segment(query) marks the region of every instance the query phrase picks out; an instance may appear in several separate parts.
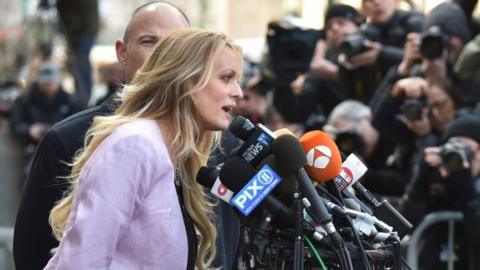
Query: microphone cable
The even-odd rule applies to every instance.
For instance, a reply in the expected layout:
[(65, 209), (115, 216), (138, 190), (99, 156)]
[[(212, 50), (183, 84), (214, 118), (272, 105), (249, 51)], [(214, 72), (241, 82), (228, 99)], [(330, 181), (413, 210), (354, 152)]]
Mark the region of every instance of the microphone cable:
[[(361, 240), (356, 229), (355, 228), (351, 219), (347, 214), (343, 217), (345, 218), (352, 229), (352, 233), (356, 242), (357, 242), (360, 251), (362, 262), (363, 260), (364, 265), (367, 270), (371, 270), (371, 265), (370, 267), (369, 258), (371, 262), (371, 257), (367, 254), (364, 248)], [(335, 204), (340, 205), (341, 205), (339, 200), (324, 187), (320, 185), (317, 186), (317, 191), (318, 191), (330, 198)]]

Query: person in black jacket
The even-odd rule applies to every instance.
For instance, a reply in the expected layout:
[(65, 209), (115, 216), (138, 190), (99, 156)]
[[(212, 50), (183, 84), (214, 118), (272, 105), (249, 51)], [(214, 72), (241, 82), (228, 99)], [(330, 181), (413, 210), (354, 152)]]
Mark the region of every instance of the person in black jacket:
[(56, 6), (61, 27), (65, 35), (68, 47), (68, 58), (76, 89), (75, 94), (82, 104), (87, 105), (90, 99), (93, 84), (92, 79), (92, 70), (89, 55), (92, 48), (95, 43), (96, 36), (100, 27), (100, 21), (98, 0), (56, 0)]
[(37, 79), (25, 93), (21, 95), (16, 99), (11, 111), (10, 122), (13, 133), (26, 144), (32, 144), (36, 145), (49, 127), (63, 119), (81, 110), (81, 106), (74, 97), (66, 92), (61, 85), (60, 81), (61, 79), (60, 69), (56, 64), (49, 62), (44, 62), (39, 65)]
[(60, 68), (56, 64), (49, 62), (44, 62), (39, 65), (37, 78), (26, 92), (19, 96), (15, 101), (11, 109), (10, 124), (13, 135), (24, 144), (24, 156), (25, 160), (24, 173), (28, 171), (31, 161), (34, 149), (49, 128), (56, 123), (77, 112), (84, 108), (76, 98), (65, 91), (61, 85), (61, 79)]
[[(449, 124), (444, 133), (440, 146), (426, 148), (418, 164), (418, 168), (406, 193), (400, 208), (401, 213), (416, 226), (427, 213), (443, 210), (452, 210), (461, 211), (464, 216), (464, 222), (459, 226), (455, 236), (454, 251), (456, 257), (455, 264), (455, 269), (479, 269), (478, 257), (480, 253), (480, 234), (478, 230), (480, 222), (480, 116), (477, 112), (466, 111), (459, 114), (459, 116)], [(425, 245), (420, 256), (419, 266), (423, 269), (446, 269), (446, 264), (441, 255), (444, 246), (447, 241), (446, 224), (437, 224), (428, 230), (425, 236)]]
[(290, 84), (277, 84), (274, 90), (274, 104), (277, 111), (289, 122), (304, 123), (310, 117), (316, 114), (321, 114), (328, 115), (335, 106), (343, 100), (347, 98), (355, 99), (357, 97), (351, 87), (353, 79), (343, 77), (343, 73), (338, 62), (339, 50), (340, 45), (348, 34), (357, 31), (360, 20), (360, 16), (357, 10), (350, 6), (341, 4), (334, 4), (327, 9), (325, 16), (325, 40), (321, 40), (317, 41), (315, 51), (310, 63), (310, 68), (304, 75), (300, 75)]
[[(111, 114), (118, 105), (111, 98), (101, 105), (81, 112), (66, 119), (48, 130), (36, 150), (32, 166), (25, 184), (15, 226), (13, 250), (16, 269), (42, 269), (51, 257), (50, 250), (58, 244), (53, 235), (48, 222), (49, 213), (57, 200), (61, 199), (65, 189), (68, 185), (62, 177), (70, 175), (70, 164), (76, 151), (82, 147), (85, 134), (95, 116)], [(170, 4), (160, 1), (156, 1), (141, 6), (134, 11), (127, 26), (123, 40), (117, 40), (115, 46), (119, 62), (125, 66), (126, 81), (130, 82), (138, 68), (142, 65), (160, 38), (167, 33), (182, 28), (189, 27), (189, 21), (182, 11)], [(189, 261), (189, 269), (193, 269), (195, 260), (193, 256)]]

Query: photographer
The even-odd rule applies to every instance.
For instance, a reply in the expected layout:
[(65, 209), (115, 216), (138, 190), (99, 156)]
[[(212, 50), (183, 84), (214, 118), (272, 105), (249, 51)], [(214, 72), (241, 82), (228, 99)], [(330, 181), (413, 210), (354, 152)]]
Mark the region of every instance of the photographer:
[[(458, 258), (455, 269), (479, 269), (478, 261), (480, 236), (478, 230), (480, 223), (480, 193), (479, 189), (480, 159), (480, 115), (465, 112), (452, 121), (446, 129), (442, 140), (443, 146), (426, 148), (420, 161), (416, 172), (408, 189), (400, 209), (403, 215), (414, 224), (418, 224), (425, 214), (436, 211), (450, 209), (461, 211), (464, 215), (464, 226), (457, 226), (458, 230), (455, 237), (458, 242), (454, 244), (456, 248), (455, 253)], [(420, 255), (420, 266), (424, 269), (440, 269), (442, 265), (441, 259), (442, 246), (446, 241), (445, 224), (439, 224), (431, 228), (425, 238), (425, 252)]]
[(461, 107), (462, 103), (455, 93), (453, 87), (449, 81), (444, 80), (428, 81), (419, 77), (413, 77), (398, 80), (390, 91), (388, 96), (384, 98), (374, 115), (373, 124), (377, 129), (382, 131), (382, 134), (394, 142), (401, 142), (411, 146), (418, 150), (422, 149), (429, 146), (436, 145), (441, 137), (446, 126), (454, 117), (456, 110)]
[(18, 97), (11, 109), (10, 123), (14, 135), (27, 145), (36, 145), (50, 126), (72, 114), (81, 110), (82, 108), (78, 101), (64, 90), (61, 84), (61, 71), (59, 66), (50, 62), (44, 62), (39, 65), (36, 80), (27, 91)]
[(397, 0), (362, 0), (362, 10), (367, 18), (367, 22), (361, 26), (362, 31), (360, 34), (366, 38), (361, 43), (363, 48), (360, 53), (356, 53), (347, 59), (348, 65), (353, 69), (364, 66), (376, 66), (378, 71), (383, 74), (392, 66), (399, 63), (403, 57), (403, 47), (407, 34), (411, 32), (421, 32), (424, 17), (422, 13), (411, 11), (396, 10)]
[(346, 155), (353, 153), (365, 161), (368, 168), (366, 175), (362, 179), (363, 184), (371, 191), (382, 195), (393, 196), (401, 196), (407, 184), (407, 181), (410, 177), (410, 149), (400, 146), (396, 146), (385, 138), (371, 123), (372, 115), (370, 109), (365, 105), (357, 101), (350, 100), (346, 100), (335, 107), (328, 119), (327, 124), (323, 129), (332, 135), (340, 150)]
[(434, 8), (427, 17), (423, 33), (408, 33), (404, 49), (404, 56), (400, 64), (391, 68), (383, 80), (370, 104), (376, 115), (379, 106), (389, 94), (391, 87), (401, 78), (420, 76), (430, 80), (450, 80), (455, 86), (456, 91), (466, 105), (472, 105), (476, 103), (479, 95), (474, 85), (460, 81), (452, 72), (454, 64), (457, 60), (464, 44), (470, 37), (467, 21), (464, 13), (458, 5), (453, 3), (443, 3)]
[(276, 108), (287, 121), (303, 123), (313, 114), (317, 113), (320, 114), (328, 115), (337, 104), (348, 97), (355, 98), (347, 93), (349, 88), (346, 84), (353, 83), (353, 80), (340, 78), (341, 74), (338, 58), (339, 53), (338, 49), (347, 34), (357, 31), (360, 18), (359, 14), (353, 7), (346, 5), (336, 4), (329, 7), (325, 16), (325, 40), (321, 40), (317, 41), (314, 54), (309, 65), (309, 71), (304, 75), (298, 76), (293, 82), (281, 85), (277, 84), (274, 93), (274, 104)]

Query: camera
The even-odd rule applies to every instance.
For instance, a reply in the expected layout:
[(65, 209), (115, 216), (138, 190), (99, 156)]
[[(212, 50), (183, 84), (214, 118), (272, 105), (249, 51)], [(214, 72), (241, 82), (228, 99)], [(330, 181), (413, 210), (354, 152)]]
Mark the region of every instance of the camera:
[(309, 29), (305, 29), (297, 27), (288, 28), (283, 26), (277, 22), (272, 22), (268, 24), (267, 39), (269, 61), (274, 72), (277, 77), (281, 78), (287, 75), (295, 75), (308, 70), (311, 62), (319, 35), (318, 30)]
[(436, 59), (442, 57), (443, 51), (446, 46), (448, 38), (446, 34), (442, 33), (442, 32), (439, 26), (432, 26), (422, 33), (421, 38), (420, 52), (422, 56), (430, 60)]
[(422, 113), (423, 109), (427, 107), (426, 95), (422, 95), (419, 99), (413, 98), (406, 98), (401, 107), (401, 110), (404, 116), (410, 121), (414, 122), (422, 119)]
[(472, 158), (473, 154), (471, 150), (459, 141), (455, 139), (450, 139), (444, 145), (440, 147), (440, 155), (442, 159), (442, 163), (449, 173), (458, 171), (463, 170), (465, 161), (469, 164)]
[(359, 31), (352, 33), (348, 34), (343, 42), (340, 44), (339, 49), (340, 53), (344, 53), (347, 58), (351, 58), (351, 57), (367, 51), (368, 49), (364, 44), (366, 40), (378, 40), (379, 33), (377, 28), (364, 24), (360, 26)]
[(365, 144), (362, 138), (355, 129), (351, 129), (347, 130), (336, 133), (335, 139), (335, 143), (336, 143), (340, 151), (344, 153), (353, 153), (362, 154), (364, 149)]

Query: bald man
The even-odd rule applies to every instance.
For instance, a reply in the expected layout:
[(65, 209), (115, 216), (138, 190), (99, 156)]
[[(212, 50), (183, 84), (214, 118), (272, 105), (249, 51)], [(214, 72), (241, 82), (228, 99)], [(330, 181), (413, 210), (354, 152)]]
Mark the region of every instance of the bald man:
[[(49, 213), (55, 202), (61, 198), (64, 191), (67, 186), (65, 178), (60, 177), (70, 175), (69, 165), (76, 151), (82, 147), (85, 134), (95, 116), (111, 114), (116, 107), (113, 101), (110, 99), (101, 105), (76, 114), (60, 122), (47, 132), (37, 147), (31, 168), (26, 180), (16, 221), (13, 247), (16, 270), (33, 269), (43, 269), (51, 256), (50, 250), (59, 244), (53, 236), (48, 220)], [(141, 6), (132, 13), (126, 28), (123, 39), (116, 41), (115, 46), (118, 60), (125, 68), (127, 84), (134, 76), (136, 71), (140, 68), (151, 52), (158, 41), (165, 35), (174, 30), (189, 27), (189, 21), (183, 12), (173, 5), (160, 1), (156, 1)]]

